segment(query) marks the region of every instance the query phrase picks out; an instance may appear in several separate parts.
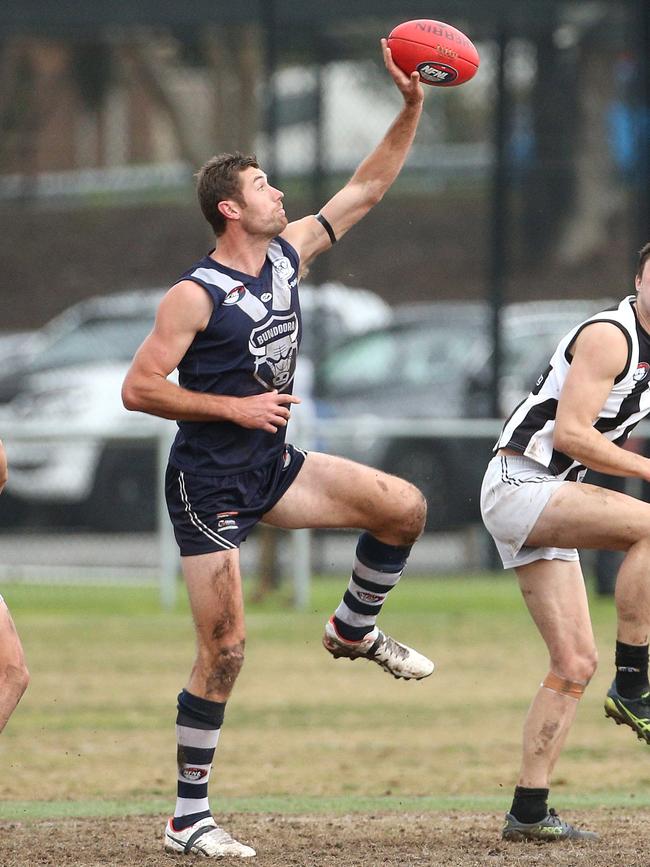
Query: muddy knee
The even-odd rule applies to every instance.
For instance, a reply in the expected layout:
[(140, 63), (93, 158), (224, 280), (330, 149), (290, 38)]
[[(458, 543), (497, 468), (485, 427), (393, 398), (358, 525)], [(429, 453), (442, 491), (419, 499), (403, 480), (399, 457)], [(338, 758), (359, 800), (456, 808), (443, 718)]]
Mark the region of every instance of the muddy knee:
[(244, 662), (245, 638), (237, 641), (220, 643), (211, 648), (206, 668), (206, 689), (207, 693), (229, 694), (232, 689)]
[(400, 507), (397, 529), (403, 537), (403, 544), (411, 544), (419, 538), (425, 527), (427, 512), (427, 505), (426, 500), (418, 488), (404, 481), (404, 488), (398, 500)]

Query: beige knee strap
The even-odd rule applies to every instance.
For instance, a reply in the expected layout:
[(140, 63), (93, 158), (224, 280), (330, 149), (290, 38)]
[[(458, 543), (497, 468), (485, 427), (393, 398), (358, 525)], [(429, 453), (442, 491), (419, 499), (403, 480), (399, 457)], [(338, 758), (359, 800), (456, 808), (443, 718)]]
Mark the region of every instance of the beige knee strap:
[(558, 693), (572, 698), (579, 701), (586, 689), (587, 683), (581, 683), (568, 680), (560, 677), (551, 671), (549, 671), (542, 683), (541, 686)]

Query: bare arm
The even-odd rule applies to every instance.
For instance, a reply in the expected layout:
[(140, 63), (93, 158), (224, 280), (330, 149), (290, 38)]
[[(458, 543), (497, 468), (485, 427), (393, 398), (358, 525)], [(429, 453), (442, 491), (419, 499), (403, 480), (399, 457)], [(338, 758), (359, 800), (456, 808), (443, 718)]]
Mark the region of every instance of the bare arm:
[[(331, 226), (338, 240), (381, 200), (400, 172), (413, 142), (421, 114), (424, 93), (417, 71), (408, 77), (394, 63), (385, 39), (381, 39), (384, 64), (404, 98), (404, 105), (383, 139), (371, 154), (361, 163), (348, 183), (325, 204), (321, 212)], [(290, 223), (282, 234), (297, 250), (305, 264), (331, 246), (330, 238), (324, 227), (311, 215), (300, 220)]]
[(596, 323), (585, 328), (578, 337), (574, 347), (572, 363), (564, 385), (558, 405), (554, 435), (554, 447), (594, 470), (618, 476), (639, 477), (650, 481), (650, 460), (617, 446), (595, 429), (594, 424), (612, 388), (615, 379), (624, 368), (627, 358), (627, 342), (622, 332), (616, 326), (609, 323)]
[(169, 419), (193, 421), (229, 421), (246, 428), (256, 428), (275, 433), (280, 426), (285, 426), (290, 416), (288, 404), (300, 402), (298, 398), (273, 391), (247, 397), (208, 394), (185, 389), (166, 379), (178, 365), (197, 333), (205, 328), (208, 323), (213, 309), (212, 302), (205, 290), (192, 281), (184, 281), (171, 288), (159, 306), (153, 330), (138, 349), (122, 386), (122, 399), (126, 409), (139, 411)]

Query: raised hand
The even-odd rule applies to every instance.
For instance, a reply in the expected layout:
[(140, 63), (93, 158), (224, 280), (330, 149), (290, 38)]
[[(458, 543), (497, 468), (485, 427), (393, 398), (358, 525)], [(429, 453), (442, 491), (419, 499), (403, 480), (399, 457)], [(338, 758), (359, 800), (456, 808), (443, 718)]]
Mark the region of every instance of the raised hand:
[(385, 38), (381, 38), (381, 44), (385, 66), (401, 93), (406, 103), (418, 103), (423, 101), (424, 97), (424, 91), (420, 79), (419, 73), (415, 71), (409, 76), (402, 71), (393, 60), (391, 51)]

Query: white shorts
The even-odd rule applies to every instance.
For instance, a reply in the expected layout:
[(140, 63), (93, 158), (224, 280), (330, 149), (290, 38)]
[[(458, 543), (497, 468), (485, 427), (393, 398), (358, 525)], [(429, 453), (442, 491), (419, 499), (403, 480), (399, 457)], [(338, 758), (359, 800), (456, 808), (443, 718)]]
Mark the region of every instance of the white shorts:
[(577, 549), (549, 547), (533, 548), (525, 546), (525, 542), (550, 498), (562, 485), (576, 483), (558, 479), (546, 467), (524, 456), (497, 455), (489, 462), (483, 481), (481, 491), (481, 511), (484, 524), (494, 539), (505, 570), (540, 560), (579, 560)]

